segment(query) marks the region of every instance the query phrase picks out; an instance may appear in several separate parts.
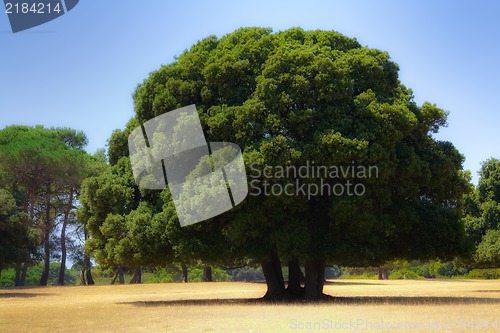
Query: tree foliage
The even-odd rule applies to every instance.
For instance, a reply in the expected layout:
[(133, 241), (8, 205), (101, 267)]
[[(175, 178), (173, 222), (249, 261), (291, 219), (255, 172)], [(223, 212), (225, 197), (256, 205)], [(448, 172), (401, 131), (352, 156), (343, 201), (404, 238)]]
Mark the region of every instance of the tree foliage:
[(134, 268), (148, 265), (153, 266), (166, 263), (170, 253), (170, 244), (168, 239), (165, 235), (165, 215), (157, 214), (161, 209), (161, 199), (158, 193), (141, 193), (135, 184), (128, 157), (120, 159), (115, 165), (109, 166), (100, 175), (87, 178), (82, 184), (82, 191), (80, 197), (81, 208), (77, 212), (78, 219), (85, 225), (91, 236), (86, 245), (87, 249), (92, 252), (97, 262), (103, 266), (117, 268), (123, 266)]
[(27, 223), (27, 216), (17, 205), (15, 199), (10, 192), (4, 189), (0, 189), (0, 269), (17, 265), (24, 262), (30, 261), (32, 254), (36, 252), (38, 235), (30, 229)]
[(479, 173), (480, 178), (477, 186), (474, 192), (467, 196), (466, 200), (464, 220), (469, 248), (472, 254), (473, 263), (481, 267), (499, 267), (500, 263), (500, 160), (492, 158), (484, 162)]
[[(464, 232), (460, 218), (463, 194), (468, 191), (468, 175), (462, 171), (463, 157), (451, 143), (436, 140), (433, 136), (446, 123), (447, 113), (432, 103), (415, 104), (412, 92), (398, 80), (398, 67), (386, 52), (361, 46), (356, 40), (332, 31), (305, 31), (297, 27), (275, 33), (266, 28), (243, 28), (220, 38), (213, 36), (203, 39), (184, 52), (173, 62), (153, 72), (138, 87), (133, 95), (136, 115), (124, 131), (113, 132), (109, 148), (114, 166), (106, 178), (87, 182), (88, 208), (104, 206), (93, 212), (88, 220), (98, 248), (110, 249), (101, 258), (118, 258), (114, 252), (133, 229), (127, 216), (139, 209), (132, 219), (149, 213), (153, 222), (158, 215), (165, 227), (163, 241), (171, 245), (178, 260), (252, 259), (261, 261), (268, 285), (268, 296), (272, 297), (285, 293), (280, 261), (290, 262), (296, 271), (303, 262), (306, 272), (305, 297), (316, 298), (321, 296), (325, 263), (356, 265), (375, 265), (398, 258), (449, 258), (460, 252)], [(319, 166), (377, 166), (378, 175), (363, 180), (366, 190), (362, 196), (348, 195), (313, 196), (261, 195), (251, 196), (230, 212), (206, 222), (184, 228), (179, 227), (168, 191), (164, 189), (159, 198), (155, 193), (140, 192), (133, 186), (130, 172), (116, 173), (129, 167), (125, 136), (136, 126), (163, 113), (195, 103), (208, 140), (234, 142), (242, 148), (248, 175), (256, 176), (256, 170), (303, 166), (312, 161)], [(346, 181), (359, 182), (355, 177), (347, 176), (342, 179), (321, 179), (332, 187)], [(101, 194), (116, 191), (116, 195), (107, 194), (105, 200), (91, 198), (91, 193)], [(304, 183), (321, 185), (318, 177), (304, 177)], [(280, 183), (291, 179), (267, 179), (272, 183)], [(303, 292), (299, 284), (295, 291)]]

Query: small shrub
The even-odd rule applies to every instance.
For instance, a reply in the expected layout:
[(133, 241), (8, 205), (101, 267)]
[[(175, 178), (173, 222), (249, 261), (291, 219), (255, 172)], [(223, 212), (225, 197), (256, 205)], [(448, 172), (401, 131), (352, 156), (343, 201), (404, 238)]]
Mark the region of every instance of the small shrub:
[(4, 270), (0, 272), (0, 287), (12, 287), (14, 286), (15, 274), (15, 270), (13, 269), (7, 269), (9, 270)]
[(147, 280), (146, 283), (167, 283), (174, 282), (174, 273), (166, 269), (156, 269), (151, 275), (150, 279)]
[(415, 272), (409, 269), (396, 269), (391, 271), (389, 275), (389, 279), (393, 280), (400, 279), (420, 279), (421, 277)]
[(499, 279), (500, 277), (500, 268), (494, 268), (490, 269), (473, 269), (468, 273), (467, 277), (473, 279)]
[(232, 281), (260, 281), (265, 280), (262, 270), (260, 267), (250, 267), (249, 266), (245, 267), (228, 270), (227, 273), (230, 276)]
[(326, 267), (325, 272), (325, 278), (328, 279), (335, 279), (339, 278), (343, 275), (343, 271), (341, 268), (341, 267), (335, 265), (335, 266), (330, 267)]
[(341, 277), (343, 279), (361, 279), (374, 280), (378, 279), (378, 271), (374, 271), (370, 269), (364, 268), (349, 267), (349, 268), (345, 267), (341, 269), (343, 273)]
[[(225, 271), (221, 269), (216, 267), (212, 267), (212, 277), (214, 282), (222, 282), (229, 281), (231, 280), (231, 276)], [(196, 267), (198, 268), (192, 268), (188, 273), (188, 277), (189, 281), (194, 282), (202, 282), (203, 280), (203, 275), (204, 271), (203, 268), (200, 268)]]

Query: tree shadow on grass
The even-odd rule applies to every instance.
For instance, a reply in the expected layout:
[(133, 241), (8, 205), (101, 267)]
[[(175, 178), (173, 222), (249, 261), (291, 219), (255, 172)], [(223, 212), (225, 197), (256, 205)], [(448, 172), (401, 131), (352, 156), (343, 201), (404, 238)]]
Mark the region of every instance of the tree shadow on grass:
[(0, 291), (0, 298), (30, 298), (40, 296), (46, 296), (47, 294), (26, 293), (1, 293)]
[(387, 285), (390, 283), (379, 283), (374, 281), (376, 280), (370, 280), (374, 282), (370, 282), (352, 281), (346, 280), (336, 281), (330, 280), (326, 280), (328, 281), (324, 282), (324, 285), (336, 285), (340, 286), (345, 285), (345, 286), (354, 285), (354, 286), (359, 285), (371, 285), (375, 286), (380, 285)]
[(164, 306), (201, 306), (224, 305), (247, 305), (300, 304), (329, 304), (333, 305), (337, 304), (360, 305), (408, 305), (412, 306), (417, 305), (443, 305), (447, 304), (451, 305), (472, 304), (500, 304), (500, 298), (470, 297), (442, 297), (420, 296), (411, 297), (397, 296), (387, 296), (383, 297), (369, 296), (349, 297), (333, 296), (327, 299), (319, 300), (282, 300), (276, 301), (259, 298), (218, 299), (196, 299), (182, 300), (150, 301), (123, 302), (118, 304), (124, 304), (147, 307)]

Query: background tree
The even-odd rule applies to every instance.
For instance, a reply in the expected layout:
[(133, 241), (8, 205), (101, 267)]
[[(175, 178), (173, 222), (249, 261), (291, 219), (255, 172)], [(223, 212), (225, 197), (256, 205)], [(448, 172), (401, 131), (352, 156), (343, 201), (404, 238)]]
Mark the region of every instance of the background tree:
[[(131, 282), (137, 281), (140, 267), (156, 267), (174, 263), (180, 265), (183, 273), (183, 281), (187, 282), (188, 265), (196, 265), (204, 263), (229, 266), (228, 244), (215, 223), (211, 230), (201, 229), (195, 227), (187, 229), (181, 228), (176, 217), (174, 206), (168, 188), (161, 192), (144, 190), (138, 188), (133, 177), (128, 156), (128, 136), (132, 130), (141, 124), (136, 119), (132, 119), (123, 131), (117, 130), (113, 132), (108, 144), (109, 168), (98, 176), (88, 178), (83, 182), (80, 200), (82, 206), (77, 213), (79, 220), (83, 221), (91, 236), (86, 245), (86, 249), (94, 254), (96, 261), (104, 267), (113, 267), (118, 273), (115, 277), (123, 275), (123, 267), (133, 269), (135, 274)], [(210, 279), (209, 269), (206, 268), (206, 280)]]
[(81, 174), (84, 167), (83, 159), (85, 155), (83, 148), (87, 142), (85, 135), (81, 132), (65, 128), (47, 129), (43, 127), (10, 126), (0, 131), (0, 153), (3, 169), (10, 179), (11, 191), (19, 195), (21, 204), (28, 217), (28, 223), (30, 227), (39, 230), (43, 249), (44, 270), (40, 279), (40, 285), (47, 285), (51, 255), (51, 235), (59, 218), (62, 218), (63, 224), (61, 242), (62, 240), (63, 261), (66, 255), (64, 231), (76, 198), (75, 189), (82, 178)]
[[(96, 154), (92, 155), (75, 150), (75, 154), (68, 161), (70, 164), (64, 177), (64, 184), (57, 201), (57, 208), (61, 213), (60, 218), (61, 222), (60, 229), (61, 263), (59, 274), (59, 285), (64, 285), (67, 254), (67, 228), (69, 224), (76, 226), (80, 223), (76, 218), (75, 214), (78, 204), (78, 200), (80, 193), (80, 187), (83, 180), (88, 177), (97, 174), (103, 170), (105, 166), (105, 157), (102, 151), (98, 151)], [(86, 280), (93, 285), (93, 281), (90, 270), (90, 257), (84, 252), (83, 265), (86, 276)], [(84, 238), (87, 233), (86, 230), (83, 230)], [(79, 149), (83, 149), (83, 144)]]
[(19, 207), (15, 199), (10, 192), (4, 189), (0, 189), (0, 270), (11, 267), (15, 267), (30, 261), (33, 254), (36, 253), (38, 236), (29, 226), (27, 222), (27, 216)]
[(473, 265), (481, 267), (497, 267), (500, 263), (500, 160), (492, 158), (484, 162), (479, 173), (480, 178), (477, 186), (471, 194), (467, 196), (466, 200), (464, 220), (469, 248)]
[[(85, 245), (90, 236), (87, 228), (85, 224), (78, 220), (80, 228), (77, 229), (77, 231), (81, 230), (79, 238), (80, 242), (77, 246), (77, 251), (74, 251), (76, 255), (72, 261), (80, 263), (81, 275), (81, 281), (83, 285), (94, 285), (95, 283), (91, 271), (92, 264), (90, 252), (85, 247)], [(107, 169), (108, 165), (105, 149), (100, 149), (92, 156), (87, 176), (94, 177), (102, 173)], [(77, 215), (78, 211), (76, 211), (75, 216)]]
[(84, 224), (90, 235), (86, 243), (86, 250), (93, 254), (95, 259), (101, 266), (113, 268), (122, 273), (124, 267), (134, 269), (135, 275), (131, 282), (140, 282), (140, 266), (157, 266), (166, 264), (171, 252), (171, 246), (164, 232), (166, 221), (164, 214), (156, 215), (160, 212), (163, 203), (159, 192), (149, 191), (140, 191), (135, 182), (128, 157), (122, 157), (114, 165), (110, 165), (97, 176), (89, 177), (83, 181), (80, 202), (82, 206), (77, 212), (78, 219)]

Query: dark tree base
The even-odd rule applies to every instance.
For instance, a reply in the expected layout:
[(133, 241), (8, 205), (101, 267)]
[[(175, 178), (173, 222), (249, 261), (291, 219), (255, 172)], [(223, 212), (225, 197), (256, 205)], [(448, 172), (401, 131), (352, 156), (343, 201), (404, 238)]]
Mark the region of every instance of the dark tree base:
[(305, 297), (305, 292), (301, 295), (294, 294), (287, 291), (278, 294), (270, 295), (267, 292), (260, 300), (264, 302), (290, 303), (318, 302), (325, 301), (332, 301), (335, 299), (333, 296), (323, 293), (314, 298), (309, 298)]

